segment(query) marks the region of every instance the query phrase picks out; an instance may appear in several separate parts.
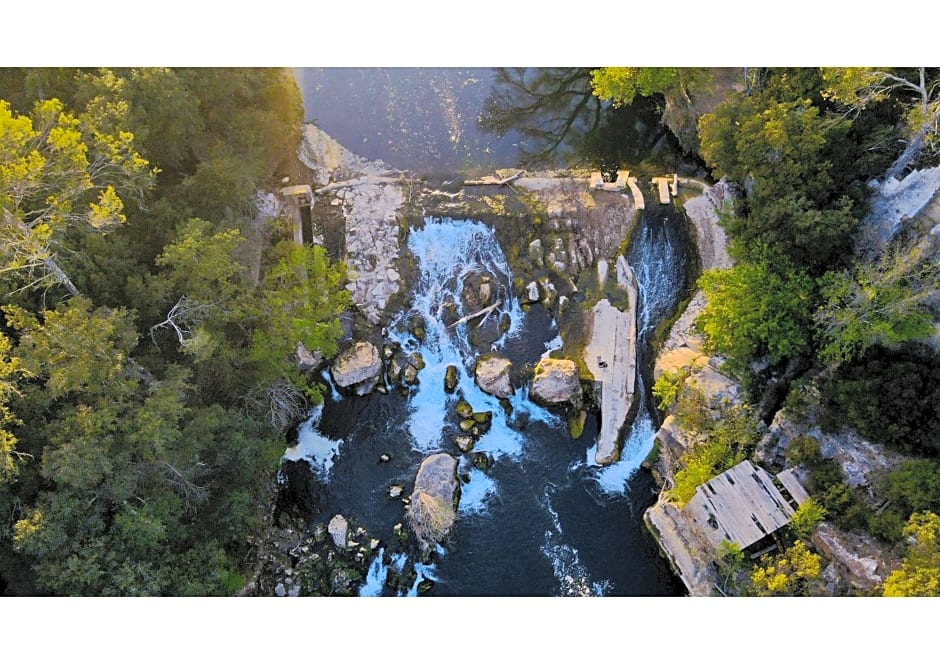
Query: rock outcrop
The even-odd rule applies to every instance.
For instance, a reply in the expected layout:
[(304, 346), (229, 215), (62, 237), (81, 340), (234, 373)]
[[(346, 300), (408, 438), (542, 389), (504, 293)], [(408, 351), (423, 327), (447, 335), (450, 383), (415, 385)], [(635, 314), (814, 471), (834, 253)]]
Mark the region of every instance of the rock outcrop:
[[(817, 527), (813, 535), (812, 540), (818, 552), (831, 562), (829, 563), (836, 567), (835, 574), (826, 575), (834, 580), (833, 587), (829, 588), (830, 594), (844, 594), (852, 589), (866, 591), (871, 590), (882, 584), (889, 573), (900, 565), (900, 561), (890, 552), (890, 548), (869, 536), (855, 533), (847, 533), (835, 528), (831, 523), (823, 522)], [(850, 588), (839, 588), (843, 580), (849, 584)]]
[(407, 516), (410, 527), (425, 548), (429, 547), (432, 543), (441, 541), (448, 534), (456, 519), (456, 509), (459, 498), (459, 483), (456, 473), (458, 463), (457, 459), (446, 453), (438, 453), (425, 458), (419, 467), (407, 512)]
[(382, 370), (382, 363), (378, 349), (370, 342), (360, 341), (340, 353), (335, 360), (331, 372), (333, 379), (337, 386), (344, 388), (355, 388), (356, 392), (361, 395), (369, 393), (378, 380)]
[(345, 257), (348, 268), (348, 288), (354, 302), (370, 322), (377, 325), (390, 299), (401, 289), (401, 277), (395, 265), (400, 253), (399, 242), (398, 211), (405, 201), (402, 183), (395, 182), (402, 176), (383, 162), (365, 160), (342, 146), (317, 127), (311, 124), (305, 126), (303, 140), (298, 153), (300, 160), (313, 170), (323, 187), (316, 191), (317, 195), (330, 194), (342, 209), (345, 220)]
[(511, 363), (508, 359), (496, 356), (492, 356), (478, 360), (475, 370), (476, 383), (483, 391), (500, 398), (507, 398), (515, 393), (510, 380)]
[(572, 360), (543, 358), (536, 366), (529, 394), (530, 398), (537, 403), (547, 406), (569, 405), (578, 406), (581, 402), (581, 389), (577, 365)]

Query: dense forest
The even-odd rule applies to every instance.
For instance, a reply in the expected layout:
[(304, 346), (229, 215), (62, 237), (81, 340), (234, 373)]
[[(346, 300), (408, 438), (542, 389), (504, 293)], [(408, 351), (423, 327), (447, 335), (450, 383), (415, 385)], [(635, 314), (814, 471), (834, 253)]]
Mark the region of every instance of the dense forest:
[[(297, 344), (331, 357), (342, 335), (337, 315), (350, 306), (343, 267), (318, 247), (296, 245), (286, 221), (263, 216), (256, 197), (294, 169), (303, 116), (300, 93), (288, 69), (12, 69), (0, 71), (0, 531), (0, 592), (12, 595), (232, 595), (244, 586), (249, 565), (249, 541), (270, 509), (285, 433), (321, 394), (297, 366)], [(700, 275), (707, 303), (698, 323), (710, 352), (721, 355), (746, 389), (749, 408), (729, 409), (718, 422), (706, 417), (676, 376), (663, 377), (653, 391), (707, 442), (686, 460), (673, 494), (680, 503), (702, 482), (752, 453), (759, 428), (783, 405), (795, 413), (812, 401), (825, 430), (849, 429), (908, 455), (905, 464), (879, 479), (878, 493), (888, 501), (877, 509), (808, 438), (788, 449), (788, 459), (810, 466), (812, 503), (798, 517), (791, 548), (750, 568), (738, 594), (818, 594), (819, 562), (808, 548), (808, 533), (823, 517), (897, 546), (905, 562), (884, 584), (886, 595), (940, 595), (940, 358), (936, 343), (940, 282), (936, 248), (913, 228), (873, 255), (860, 248), (860, 227), (870, 210), (871, 184), (936, 164), (940, 134), (940, 69), (741, 68), (730, 85), (710, 69), (607, 68), (544, 71), (532, 80), (523, 70), (503, 70), (483, 122), (494, 133), (515, 129), (528, 138), (530, 163), (577, 159), (608, 172), (634, 158), (632, 107), (663, 121), (660, 138), (714, 180), (725, 179), (740, 195), (722, 220), (735, 266)], [(745, 565), (739, 552), (729, 551), (724, 564), (735, 574)], [(698, 103), (720, 97), (705, 113)]]
[(247, 536), (257, 531), (269, 505), (285, 427), (293, 423), (304, 404), (319, 397), (291, 360), (297, 343), (334, 353), (339, 332), (336, 314), (348, 305), (342, 266), (331, 262), (320, 247), (298, 247), (279, 220), (258, 218), (256, 191), (270, 189), (295, 157), (303, 115), (299, 92), (289, 70), (133, 69), (124, 70), (18, 69), (0, 72), (0, 235), (0, 304), (0, 511), (4, 516), (0, 547), (0, 577), (6, 594), (113, 595), (230, 595), (243, 585)]

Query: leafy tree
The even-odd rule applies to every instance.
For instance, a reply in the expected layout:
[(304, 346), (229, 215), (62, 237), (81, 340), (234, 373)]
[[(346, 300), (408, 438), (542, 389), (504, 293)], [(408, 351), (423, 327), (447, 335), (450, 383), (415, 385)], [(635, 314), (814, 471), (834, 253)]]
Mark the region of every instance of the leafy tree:
[(940, 518), (934, 512), (919, 512), (911, 516), (904, 530), (904, 536), (908, 538), (909, 546), (901, 567), (890, 574), (884, 582), (884, 597), (927, 596), (933, 597), (940, 596)]
[(740, 365), (752, 359), (767, 356), (773, 364), (804, 352), (809, 348), (808, 309), (813, 297), (813, 285), (811, 279), (800, 269), (779, 270), (765, 263), (740, 263), (729, 269), (706, 271), (698, 282), (706, 297), (706, 306), (696, 322), (706, 338), (706, 346), (710, 351), (729, 356)]
[(736, 578), (742, 571), (745, 567), (745, 558), (744, 554), (736, 543), (727, 540), (723, 540), (719, 546), (718, 557), (716, 561), (718, 567), (722, 574), (720, 582), (720, 587), (725, 594), (736, 594), (738, 590), (738, 585)]
[(750, 580), (750, 591), (757, 596), (788, 596), (812, 594), (821, 573), (821, 560), (818, 555), (808, 550), (802, 540), (797, 540), (792, 546), (776, 556), (765, 555), (751, 573)]
[(222, 343), (225, 349), (237, 344), (225, 339), (226, 327), (244, 316), (244, 310), (249, 289), (244, 277), (244, 267), (235, 260), (236, 253), (242, 241), (240, 233), (236, 228), (213, 233), (212, 223), (194, 217), (180, 228), (176, 241), (166, 246), (163, 252), (156, 260), (156, 265), (164, 269), (159, 276), (151, 281), (156, 290), (166, 293), (167, 318), (151, 326), (151, 337), (160, 329), (167, 329), (173, 332), (181, 349), (201, 361), (208, 360)]
[(852, 201), (837, 188), (831, 173), (833, 167), (826, 154), (830, 135), (841, 129), (840, 121), (827, 118), (808, 100), (780, 101), (765, 97), (741, 97), (730, 99), (719, 106), (714, 113), (703, 116), (699, 123), (702, 155), (718, 177), (726, 177), (744, 188), (747, 194), (746, 208), (723, 221), (732, 241), (732, 251), (738, 256), (752, 260), (777, 260), (784, 257), (818, 275), (847, 253), (851, 233), (857, 225)]
[(647, 96), (682, 87), (683, 73), (688, 70), (671, 67), (658, 68), (654, 67), (605, 67), (591, 71), (591, 84), (594, 95), (605, 101), (611, 101), (615, 107), (631, 104), (636, 95)]
[(57, 283), (74, 295), (78, 292), (57, 260), (60, 246), (68, 246), (68, 231), (104, 232), (125, 221), (123, 196), (140, 198), (152, 183), (153, 174), (146, 161), (134, 150), (132, 134), (121, 129), (127, 106), (107, 103), (96, 96), (78, 116), (67, 112), (61, 102), (55, 99), (37, 102), (30, 116), (14, 114), (7, 102), (0, 100), (0, 132), (5, 138), (0, 147), (0, 212), (3, 218), (0, 228), (0, 269), (21, 288), (45, 287)]
[(818, 504), (812, 497), (801, 503), (791, 518), (789, 524), (790, 530), (798, 537), (804, 539), (809, 539), (816, 527), (825, 517), (827, 513), (825, 508)]
[(887, 474), (881, 488), (881, 495), (891, 501), (892, 509), (901, 513), (903, 520), (913, 513), (925, 511), (940, 512), (940, 463), (927, 459), (911, 459), (903, 463), (898, 469)]
[(934, 333), (933, 315), (928, 303), (940, 289), (940, 263), (924, 258), (922, 247), (913, 249), (888, 251), (877, 264), (859, 261), (852, 272), (830, 272), (821, 281), (821, 293), (825, 302), (815, 316), (823, 342), (818, 357), (831, 365), (837, 365), (861, 356), (870, 347), (876, 345), (891, 349)]
[(934, 456), (940, 453), (940, 365), (940, 359), (930, 349), (910, 346), (892, 352), (876, 346), (871, 348), (857, 360), (839, 367), (821, 384), (822, 424), (826, 430), (837, 430), (847, 423), (868, 439), (886, 444), (904, 451)]
[(317, 401), (322, 397), (298, 372), (293, 358), (298, 342), (308, 349), (330, 356), (336, 353), (342, 330), (338, 316), (351, 302), (350, 294), (342, 286), (345, 280), (344, 265), (332, 263), (323, 248), (318, 246), (302, 247), (291, 241), (282, 241), (274, 247), (274, 263), (262, 282), (254, 315), (259, 323), (252, 333), (250, 357), (257, 367), (261, 384), (266, 386), (273, 422), (287, 422), (289, 418), (280, 413), (287, 397), (288, 402), (295, 401), (290, 395), (290, 385)]
[[(691, 430), (692, 435), (701, 439), (681, 456), (680, 463), (681, 468), (675, 474), (673, 488), (668, 492), (669, 498), (682, 507), (694, 496), (696, 488), (716, 475), (746, 459), (756, 446), (758, 439), (757, 420), (748, 407), (725, 403), (719, 404), (717, 416), (712, 413), (705, 402), (700, 399), (701, 393), (695, 388), (687, 387), (680, 396), (677, 405), (677, 413), (681, 415), (680, 423), (687, 428), (690, 422), (696, 422), (696, 428)], [(693, 416), (689, 411), (700, 411)]]
[(906, 168), (924, 152), (932, 153), (936, 150), (940, 114), (940, 77), (936, 69), (920, 67), (911, 69), (891, 68), (825, 68), (822, 73), (826, 86), (823, 95), (843, 106), (849, 114), (857, 114), (872, 105), (890, 98), (903, 99), (906, 106), (907, 145), (885, 174), (887, 178), (900, 178)]
[(16, 476), (19, 455), (16, 450), (17, 439), (6, 427), (17, 424), (18, 420), (9, 409), (8, 404), (11, 398), (18, 393), (15, 382), (18, 376), (24, 374), (29, 375), (21, 366), (19, 359), (10, 355), (12, 345), (9, 338), (0, 333), (0, 488)]
[(653, 385), (652, 392), (653, 396), (656, 397), (660, 410), (665, 410), (673, 406), (678, 399), (686, 380), (690, 374), (689, 369), (681, 367), (669, 372), (663, 372)]

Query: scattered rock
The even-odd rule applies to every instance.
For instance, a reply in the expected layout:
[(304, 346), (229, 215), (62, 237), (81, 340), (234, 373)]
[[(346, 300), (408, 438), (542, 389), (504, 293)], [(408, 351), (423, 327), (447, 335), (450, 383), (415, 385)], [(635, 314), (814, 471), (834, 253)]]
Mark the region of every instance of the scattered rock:
[(379, 461), (382, 463), (386, 463), (390, 461), (391, 459), (390, 455), (386, 453), (384, 453), (379, 457)]
[(539, 287), (536, 281), (531, 281), (526, 287), (523, 303), (535, 303), (541, 301), (541, 296), (539, 291)]
[(335, 546), (340, 549), (345, 549), (347, 544), (348, 526), (347, 520), (342, 515), (336, 514), (330, 521), (327, 527), (327, 531), (332, 538)]
[(542, 303), (545, 308), (551, 310), (555, 305), (557, 298), (557, 290), (548, 277), (544, 277), (538, 281), (541, 288), (541, 290), (544, 294)]
[(492, 466), (494, 462), (493, 458), (484, 452), (477, 452), (472, 454), (471, 461), (474, 467), (484, 472), (488, 472)]
[(398, 540), (403, 543), (407, 542), (408, 538), (407, 532), (402, 523), (398, 523), (393, 526), (393, 533)]
[(542, 268), (544, 265), (544, 260), (543, 249), (541, 239), (535, 239), (528, 245), (528, 254), (529, 258), (537, 268)]
[(812, 540), (820, 554), (833, 561), (841, 572), (839, 576), (845, 579), (852, 587), (863, 590), (870, 590), (881, 584), (890, 572), (899, 565), (900, 561), (890, 551), (890, 547), (880, 543), (870, 536), (854, 533), (846, 533), (826, 522), (822, 522), (815, 530)]
[(473, 412), (473, 408), (469, 403), (464, 400), (459, 400), (455, 407), (456, 413), (462, 418), (466, 419), (471, 417)]
[(491, 423), (492, 419), (492, 411), (483, 411), (479, 412), (474, 412), (471, 417), (475, 423), (487, 425)]
[(579, 405), (581, 401), (581, 389), (577, 366), (572, 360), (562, 359), (542, 358), (536, 367), (530, 390), (530, 398), (537, 403), (546, 406), (555, 406), (567, 404)]
[(475, 372), (475, 378), (478, 385), (483, 391), (500, 398), (507, 398), (515, 393), (510, 381), (510, 375), (511, 363), (508, 359), (495, 356), (477, 360)]
[(382, 362), (377, 348), (368, 341), (360, 341), (341, 353), (334, 362), (331, 372), (335, 383), (340, 387), (346, 388), (357, 386), (361, 388), (368, 387), (366, 393), (371, 390), (379, 378), (382, 368)]
[(444, 383), (445, 390), (448, 394), (452, 394), (455, 390), (458, 383), (458, 374), (457, 367), (453, 365), (449, 365), (446, 369)]
[(298, 364), (298, 368), (302, 371), (311, 371), (317, 368), (323, 360), (323, 354), (318, 350), (314, 352), (309, 351), (302, 342), (298, 342), (296, 346), (295, 352)]
[(404, 485), (400, 484), (391, 484), (388, 489), (388, 494), (390, 498), (397, 498), (401, 496), (404, 490)]
[(459, 428), (464, 432), (469, 432), (473, 430), (476, 426), (476, 422), (472, 419), (464, 419), (459, 422)]
[(465, 453), (471, 451), (475, 445), (475, 441), (473, 437), (468, 435), (461, 435), (455, 437), (455, 442), (460, 451)]
[(417, 376), (418, 372), (416, 368), (409, 364), (403, 369), (401, 377), (404, 384), (409, 385), (414, 385), (418, 380)]
[(373, 539), (370, 539), (369, 547), (370, 551), (375, 551), (378, 547), (380, 543), (381, 543), (379, 539), (375, 538), (371, 538)]

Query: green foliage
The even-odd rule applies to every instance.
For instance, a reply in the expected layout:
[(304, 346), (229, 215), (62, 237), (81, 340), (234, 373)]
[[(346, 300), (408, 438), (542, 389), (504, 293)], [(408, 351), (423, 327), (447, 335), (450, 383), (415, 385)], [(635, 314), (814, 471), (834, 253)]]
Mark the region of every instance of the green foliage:
[(698, 282), (706, 297), (706, 305), (696, 322), (705, 336), (707, 350), (731, 357), (739, 364), (765, 356), (775, 363), (806, 351), (809, 344), (808, 311), (813, 295), (812, 280), (799, 269), (780, 271), (765, 263), (741, 263), (729, 269), (706, 271)]
[(908, 550), (901, 567), (890, 574), (884, 582), (884, 597), (926, 596), (933, 597), (940, 596), (940, 518), (934, 512), (919, 512), (911, 516), (902, 532), (909, 542)]
[(679, 396), (677, 411), (699, 410), (695, 417), (686, 416), (682, 423), (685, 428), (690, 421), (696, 421), (698, 428), (692, 429), (692, 434), (700, 437), (701, 441), (683, 454), (680, 460), (681, 469), (675, 473), (674, 484), (667, 496), (682, 507), (694, 496), (696, 488), (716, 475), (746, 459), (756, 446), (759, 438), (756, 418), (746, 406), (725, 403), (720, 405), (718, 413), (713, 416), (694, 389), (688, 388)]
[(826, 509), (817, 503), (812, 497), (800, 504), (791, 518), (789, 524), (790, 530), (798, 537), (804, 539), (809, 539), (816, 527), (825, 517), (827, 513)]
[[(302, 247), (290, 241), (284, 241), (274, 247), (274, 263), (262, 283), (256, 315), (263, 324), (256, 327), (252, 339), (251, 356), (263, 375), (273, 379), (289, 373), (294, 363), (287, 362), (299, 341), (309, 349), (322, 351), (326, 357), (335, 354), (342, 332), (338, 315), (350, 305), (351, 299), (349, 292), (342, 287), (345, 281), (345, 266), (331, 262), (323, 248), (318, 246)], [(297, 385), (305, 390), (305, 385)]]
[[(239, 247), (254, 195), (295, 152), (302, 116), (299, 93), (289, 70), (129, 69), (0, 71), (0, 92), (14, 91), (14, 106), (0, 102), (0, 261), (0, 283), (5, 325), (0, 328), (0, 507), (11, 525), (0, 541), (0, 570), (17, 570), (17, 590), (66, 595), (228, 595), (243, 586), (248, 537), (258, 531), (284, 441), (251, 407), (251, 390), (270, 386), (275, 370), (252, 345), (261, 329), (281, 336), (263, 341), (280, 359), (277, 377), (290, 372), (286, 349), (302, 338), (312, 350), (335, 352), (336, 316), (348, 301), (341, 270), (318, 251), (279, 247), (268, 264), (244, 266)], [(72, 296), (64, 300), (32, 287), (62, 288)]]
[(669, 372), (663, 372), (653, 385), (652, 392), (653, 396), (657, 399), (659, 409), (664, 411), (673, 406), (678, 399), (686, 379), (690, 373), (688, 368), (678, 368)]
[(871, 346), (879, 345), (891, 349), (896, 349), (909, 342), (934, 334), (933, 317), (927, 301), (940, 289), (940, 264), (932, 260), (925, 260), (921, 249), (887, 252), (878, 264), (858, 263), (852, 272), (830, 272), (821, 281), (821, 291), (824, 303), (815, 316), (823, 342), (818, 357), (832, 366), (859, 358)]
[(881, 496), (891, 501), (892, 510), (898, 512), (904, 520), (913, 513), (923, 511), (940, 512), (940, 463), (927, 459), (911, 459), (903, 463), (898, 469), (887, 474), (879, 491)]
[(821, 401), (824, 408), (821, 422), (825, 428), (835, 429), (847, 423), (868, 439), (913, 453), (936, 455), (940, 452), (940, 359), (928, 349), (909, 348), (894, 351), (873, 347), (856, 361), (839, 367), (828, 380), (821, 385)]
[(615, 107), (631, 104), (636, 95), (647, 96), (657, 93), (662, 93), (680, 85), (680, 70), (673, 67), (660, 68), (654, 67), (605, 67), (591, 71), (591, 84), (594, 95), (603, 100), (612, 102)]
[(788, 463), (792, 465), (798, 465), (802, 463), (814, 464), (820, 460), (820, 445), (817, 439), (811, 436), (805, 435), (790, 441), (786, 451), (786, 458)]
[(792, 546), (776, 556), (763, 556), (752, 572), (750, 578), (750, 592), (758, 596), (785, 596), (808, 595), (815, 591), (821, 572), (821, 560), (818, 555), (808, 550), (802, 540), (797, 540)]
[(90, 301), (83, 297), (75, 297), (51, 311), (44, 311), (41, 319), (14, 304), (3, 307), (9, 326), (20, 334), (16, 355), (24, 370), (34, 376), (42, 376), (45, 381), (43, 398), (53, 399), (75, 392), (123, 395), (131, 386), (127, 375), (126, 360), (138, 339), (130, 312), (105, 308), (94, 308)]
[(94, 97), (80, 114), (68, 113), (61, 101), (54, 99), (36, 102), (29, 116), (15, 114), (6, 101), (0, 101), (0, 174), (0, 271), (12, 286), (27, 289), (58, 284), (69, 287), (54, 261), (60, 247), (71, 248), (71, 234), (106, 231), (125, 222), (123, 197), (141, 198), (152, 184), (154, 174), (147, 162), (134, 150), (133, 135), (122, 128), (126, 113), (126, 106), (107, 106)]
[(17, 472), (18, 457), (16, 451), (16, 438), (6, 427), (20, 423), (10, 410), (8, 404), (12, 397), (19, 394), (16, 385), (16, 380), (22, 375), (29, 375), (28, 371), (22, 368), (19, 358), (11, 356), (12, 345), (10, 339), (0, 332), (0, 487), (14, 478)]

